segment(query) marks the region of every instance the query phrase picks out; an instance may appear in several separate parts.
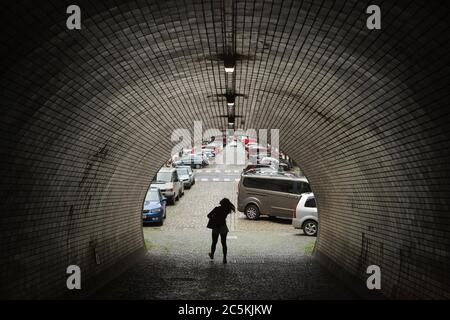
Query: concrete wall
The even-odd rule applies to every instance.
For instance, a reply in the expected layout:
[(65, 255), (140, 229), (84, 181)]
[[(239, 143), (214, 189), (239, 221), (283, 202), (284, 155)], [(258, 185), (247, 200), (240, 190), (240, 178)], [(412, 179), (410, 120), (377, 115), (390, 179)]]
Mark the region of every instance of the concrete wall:
[[(169, 156), (170, 134), (176, 128), (192, 128), (194, 120), (202, 120), (205, 127), (223, 128), (226, 103), (207, 97), (225, 90), (224, 68), (214, 57), (223, 52), (226, 35), (222, 29), (221, 2), (127, 1), (101, 3), (78, 1), (82, 11), (82, 31), (68, 31), (65, 27), (67, 1), (47, 1), (2, 5), (1, 77), (0, 110), (1, 151), (0, 192), (0, 297), (19, 298), (46, 298), (67, 295), (65, 269), (70, 264), (80, 265), (87, 288), (94, 288), (99, 279), (106, 280), (140, 252), (144, 247), (140, 219), (142, 200), (153, 175)], [(311, 182), (318, 201), (321, 223), (316, 255), (338, 274), (364, 282), (366, 265), (377, 264), (382, 268), (383, 295), (393, 298), (450, 298), (450, 244), (449, 191), (450, 135), (448, 109), (449, 68), (448, 19), (449, 10), (446, 3), (379, 1), (382, 8), (382, 30), (370, 31), (365, 28), (367, 3), (363, 1), (244, 2), (236, 0), (236, 49), (242, 58), (236, 64), (236, 88), (249, 97), (236, 99), (237, 113), (243, 114), (246, 128), (279, 128), (281, 147), (298, 162)]]

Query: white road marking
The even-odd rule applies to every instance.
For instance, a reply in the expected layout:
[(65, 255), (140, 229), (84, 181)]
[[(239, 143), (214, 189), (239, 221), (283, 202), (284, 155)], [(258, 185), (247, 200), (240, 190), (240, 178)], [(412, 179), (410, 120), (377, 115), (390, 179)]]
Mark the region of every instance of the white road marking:
[(228, 236), (227, 239), (236, 239), (239, 237), (235, 236)]
[(213, 178), (213, 181), (219, 181), (219, 179), (217, 178)]
[(230, 173), (232, 171), (230, 170), (225, 170), (225, 173)]
[(230, 181), (230, 179), (228, 178), (224, 178), (224, 181)]
[(221, 173), (221, 170), (215, 170), (216, 173)]
[(234, 181), (239, 182), (241, 180), (239, 178), (235, 178)]
[(202, 178), (201, 181), (208, 181), (210, 179), (206, 178)]
[(204, 172), (208, 173), (211, 173), (212, 170), (207, 170)]
[(234, 170), (234, 173), (239, 173), (241, 171), (238, 170)]

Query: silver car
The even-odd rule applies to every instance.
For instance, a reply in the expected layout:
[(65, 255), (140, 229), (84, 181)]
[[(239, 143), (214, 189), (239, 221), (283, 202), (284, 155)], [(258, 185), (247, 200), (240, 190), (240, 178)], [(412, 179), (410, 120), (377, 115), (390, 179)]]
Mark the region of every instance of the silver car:
[(195, 183), (195, 178), (194, 173), (191, 167), (189, 166), (177, 166), (176, 168), (179, 178), (183, 183), (185, 188), (188, 189), (190, 189)]
[(302, 194), (299, 202), (295, 211), (295, 214), (292, 220), (293, 227), (297, 229), (302, 229), (305, 234), (309, 236), (316, 236), (318, 231), (318, 223), (319, 221), (318, 216), (318, 212), (314, 195), (313, 193), (306, 193)]
[(175, 204), (175, 200), (177, 202), (184, 192), (184, 188), (183, 185), (179, 179), (178, 175), (176, 170), (172, 168), (162, 168), (157, 174), (152, 182), (151, 187), (156, 187), (160, 189), (162, 194), (168, 199), (169, 204)]

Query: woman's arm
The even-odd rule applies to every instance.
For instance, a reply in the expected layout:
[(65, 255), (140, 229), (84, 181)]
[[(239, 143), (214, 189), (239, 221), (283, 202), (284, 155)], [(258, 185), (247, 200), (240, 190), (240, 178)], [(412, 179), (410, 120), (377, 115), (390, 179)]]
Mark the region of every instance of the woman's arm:
[(216, 209), (215, 207), (210, 213), (208, 213), (207, 217), (210, 218), (212, 217)]

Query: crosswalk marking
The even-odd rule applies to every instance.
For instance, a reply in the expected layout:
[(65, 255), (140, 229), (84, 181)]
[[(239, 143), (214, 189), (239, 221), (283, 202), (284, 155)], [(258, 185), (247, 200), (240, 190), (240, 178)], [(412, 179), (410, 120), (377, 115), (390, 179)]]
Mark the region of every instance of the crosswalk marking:
[(210, 179), (204, 178), (202, 178), (201, 181), (208, 181)]
[(213, 181), (219, 181), (219, 179), (217, 178), (213, 178)]
[(224, 178), (224, 181), (230, 181), (230, 179), (228, 178)]

